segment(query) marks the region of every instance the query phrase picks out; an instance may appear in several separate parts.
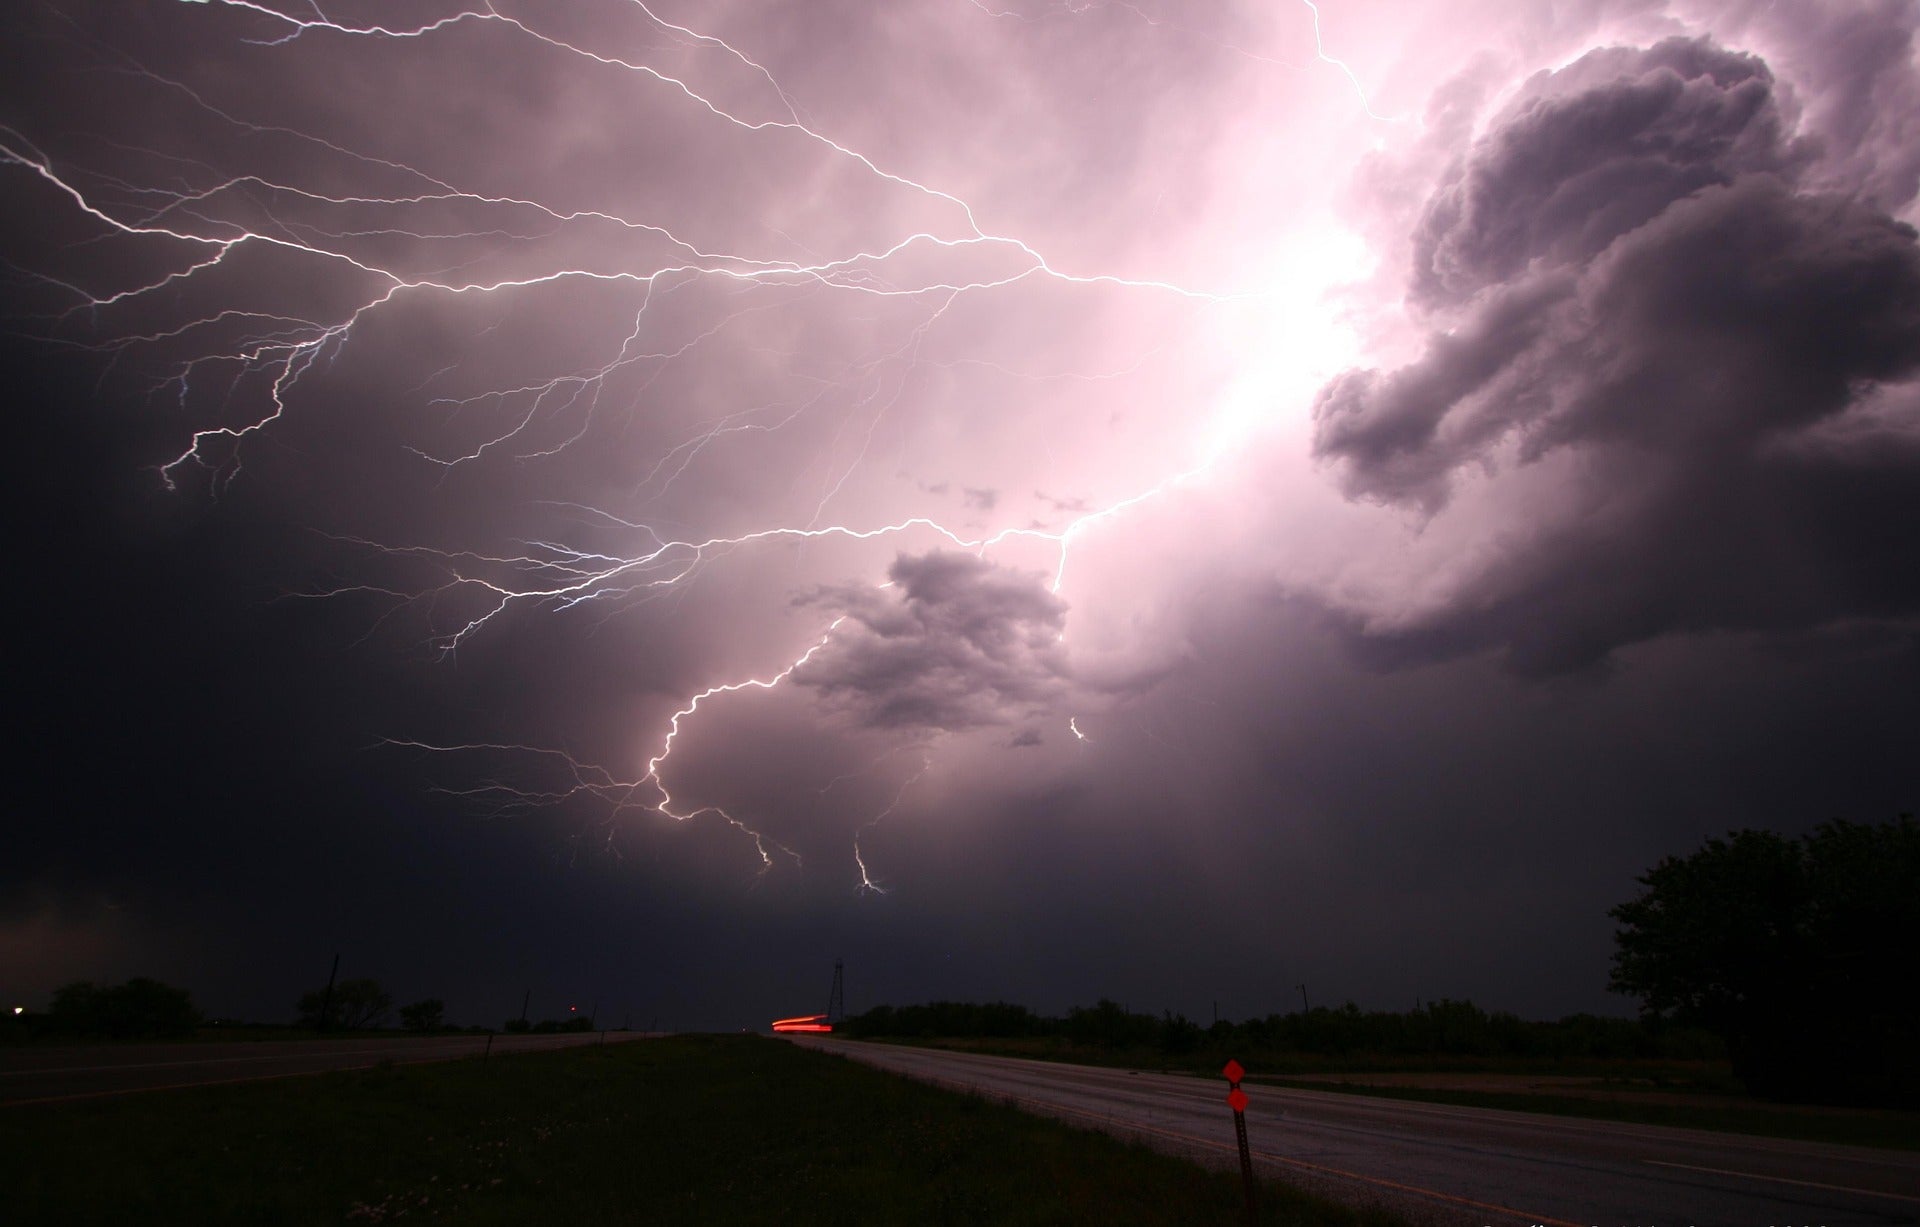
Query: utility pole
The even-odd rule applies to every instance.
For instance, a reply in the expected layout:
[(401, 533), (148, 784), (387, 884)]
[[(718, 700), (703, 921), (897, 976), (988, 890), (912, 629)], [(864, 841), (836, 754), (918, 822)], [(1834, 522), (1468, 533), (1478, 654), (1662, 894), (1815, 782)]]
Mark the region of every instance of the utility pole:
[(1303, 1002), (1303, 1012), (1310, 1013), (1310, 1005), (1308, 1001), (1307, 990), (1305, 983), (1295, 985), (1301, 993)]
[(844, 1021), (845, 1013), (844, 998), (843, 959), (836, 959), (827, 1015), (829, 1024)]
[(330, 1013), (330, 1006), (339, 964), (340, 956), (336, 951), (333, 961), (319, 1016), (318, 1029), (323, 1032), (328, 1029), (328, 1024)]
[(529, 987), (523, 998), (523, 1007), (520, 1020), (524, 1025), (527, 1021), (528, 1009), (530, 1002), (531, 991)]

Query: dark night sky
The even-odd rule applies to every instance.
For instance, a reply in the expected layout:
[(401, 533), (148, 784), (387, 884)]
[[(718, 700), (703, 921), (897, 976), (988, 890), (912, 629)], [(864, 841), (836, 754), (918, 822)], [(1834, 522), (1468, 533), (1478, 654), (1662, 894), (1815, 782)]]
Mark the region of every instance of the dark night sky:
[(1321, 4), (1269, 5), (642, 5), (559, 5), (37, 4), (0, 16), (0, 368), (12, 410), (15, 801), (0, 829), (0, 994), (33, 1006), (68, 979), (158, 975), (216, 1013), (279, 1020), (330, 962), (475, 1023), (599, 1002), (603, 1021), (724, 1028), (823, 1006), (834, 958), (847, 959), (850, 1006), (969, 997), (1244, 1016), (1345, 999), (1384, 1009), (1448, 995), (1536, 1016), (1633, 1008), (1605, 991), (1613, 906), (1654, 861), (1728, 829), (1890, 819), (1920, 796), (1920, 83), (1912, 3)]

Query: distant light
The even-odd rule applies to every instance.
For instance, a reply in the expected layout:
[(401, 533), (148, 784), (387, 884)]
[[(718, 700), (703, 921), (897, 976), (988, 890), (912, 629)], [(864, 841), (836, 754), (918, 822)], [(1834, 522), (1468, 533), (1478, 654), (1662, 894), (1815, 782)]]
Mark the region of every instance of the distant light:
[(25, 1007), (21, 1006), (15, 1006), (12, 1012), (17, 1016), (23, 1014), (25, 1011)]

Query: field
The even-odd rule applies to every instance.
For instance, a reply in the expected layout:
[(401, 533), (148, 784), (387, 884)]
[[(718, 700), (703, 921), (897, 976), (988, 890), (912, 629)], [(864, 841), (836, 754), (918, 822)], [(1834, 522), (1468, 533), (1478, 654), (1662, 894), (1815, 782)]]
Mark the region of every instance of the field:
[[(638, 1221), (659, 1224), (910, 1222), (939, 1224), (1242, 1223), (1239, 1179), (975, 1098), (939, 1091), (778, 1041), (742, 1036), (668, 1038), (607, 1047), (362, 1071), (0, 1110), (0, 1177), (10, 1221), (287, 1223)], [(1261, 1187), (1262, 1222), (1391, 1225), (1391, 1218), (1358, 1215), (1274, 1184)]]

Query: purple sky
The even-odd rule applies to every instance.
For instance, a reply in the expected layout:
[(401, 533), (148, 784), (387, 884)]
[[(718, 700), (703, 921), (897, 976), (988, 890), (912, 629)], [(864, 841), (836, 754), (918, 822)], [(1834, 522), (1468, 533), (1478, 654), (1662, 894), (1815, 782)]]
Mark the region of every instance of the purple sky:
[(1915, 806), (1920, 736), (1920, 83), (1912, 3), (905, 3), (213, 3), (15, 4), (0, 21), (0, 246), (20, 518), (12, 602), (28, 614), (13, 666), (27, 729), (0, 852), (0, 990), (33, 1004), (64, 980), (154, 974), (189, 985), (210, 1010), (279, 1018), (331, 959), (473, 1022), (590, 999), (635, 1021), (729, 1028), (823, 1005), (833, 958), (848, 960), (850, 1005), (1003, 996), (1049, 1012), (1109, 995), (1139, 1009), (1250, 1016), (1314, 999), (1393, 1009), (1445, 995), (1541, 1016), (1632, 1008), (1604, 992), (1612, 906), (1652, 862), (1730, 828), (1882, 820)]

